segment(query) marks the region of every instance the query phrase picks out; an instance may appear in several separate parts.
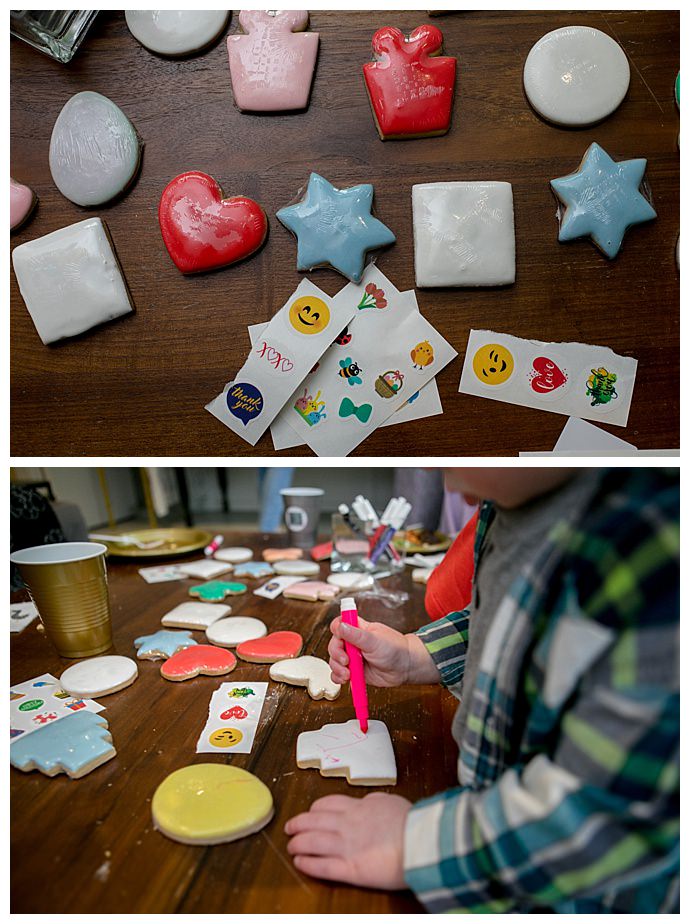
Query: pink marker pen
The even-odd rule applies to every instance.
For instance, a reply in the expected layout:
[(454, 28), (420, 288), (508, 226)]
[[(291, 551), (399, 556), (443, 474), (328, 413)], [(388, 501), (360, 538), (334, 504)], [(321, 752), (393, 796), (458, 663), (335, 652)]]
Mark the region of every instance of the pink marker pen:
[[(366, 734), (368, 730), (368, 703), (362, 654), (359, 648), (349, 642), (345, 642), (346, 651), (349, 659), (350, 679), (351, 692), (356, 716), (362, 732)], [(354, 598), (348, 597), (341, 600), (341, 622), (358, 628), (358, 615)]]
[(204, 550), (204, 555), (208, 557), (212, 556), (223, 543), (225, 538), (221, 535), (216, 535), (211, 542)]

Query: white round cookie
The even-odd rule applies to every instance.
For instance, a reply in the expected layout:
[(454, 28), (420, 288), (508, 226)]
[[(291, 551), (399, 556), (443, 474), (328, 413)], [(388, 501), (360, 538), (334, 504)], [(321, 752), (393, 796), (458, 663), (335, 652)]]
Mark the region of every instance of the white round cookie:
[(619, 44), (607, 34), (597, 29), (583, 26), (567, 26), (547, 33), (530, 50), (524, 65), (523, 80), (526, 96), (537, 113), (548, 121), (565, 126), (582, 127), (602, 120), (615, 111), (626, 95), (630, 79), (630, 67), (626, 56)]
[(231, 547), (229, 548), (222, 548), (215, 552), (214, 558), (220, 561), (232, 564), (240, 564), (251, 560), (253, 556), (252, 550), (244, 547)]
[(193, 53), (203, 49), (216, 39), (225, 28), (228, 18), (228, 10), (203, 11), (161, 10), (131, 10), (125, 12), (126, 23), (133, 36), (147, 49), (161, 55), (175, 57)]
[(342, 589), (349, 590), (363, 590), (373, 587), (374, 583), (373, 577), (367, 574), (352, 572), (345, 572), (341, 573), (332, 573), (327, 578), (327, 582)]
[(221, 619), (209, 626), (206, 630), (207, 639), (213, 644), (221, 647), (230, 648), (244, 642), (262, 637), (267, 634), (267, 627), (260, 619), (238, 616)]
[(315, 562), (304, 560), (285, 560), (272, 563), (272, 566), (277, 574), (295, 576), (313, 576), (320, 574), (320, 566)]
[(74, 697), (83, 698), (93, 698), (114, 693), (132, 684), (139, 674), (136, 662), (127, 657), (116, 655), (108, 655), (92, 658), (75, 664), (65, 670), (60, 678), (60, 685), (64, 691)]

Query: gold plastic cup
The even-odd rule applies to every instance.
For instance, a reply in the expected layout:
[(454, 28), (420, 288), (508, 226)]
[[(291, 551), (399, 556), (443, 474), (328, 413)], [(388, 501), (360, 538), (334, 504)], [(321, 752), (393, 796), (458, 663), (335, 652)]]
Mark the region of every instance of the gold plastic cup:
[(49, 637), (61, 656), (67, 658), (78, 658), (100, 654), (112, 646), (112, 637), (105, 557), (107, 549), (103, 544), (91, 542), (72, 542), (32, 547), (17, 551), (10, 556), (11, 562), (17, 565)]

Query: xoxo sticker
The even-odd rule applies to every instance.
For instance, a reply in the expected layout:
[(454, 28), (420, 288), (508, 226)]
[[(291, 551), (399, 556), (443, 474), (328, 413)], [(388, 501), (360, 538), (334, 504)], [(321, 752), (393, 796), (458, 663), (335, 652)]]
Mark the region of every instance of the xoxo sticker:
[(267, 344), (266, 341), (262, 341), (259, 347), (255, 352), (261, 357), (266, 359), (268, 363), (272, 365), (276, 370), (286, 373), (290, 372), (294, 367), (293, 361), (288, 358), (283, 356), (280, 352), (273, 347)]

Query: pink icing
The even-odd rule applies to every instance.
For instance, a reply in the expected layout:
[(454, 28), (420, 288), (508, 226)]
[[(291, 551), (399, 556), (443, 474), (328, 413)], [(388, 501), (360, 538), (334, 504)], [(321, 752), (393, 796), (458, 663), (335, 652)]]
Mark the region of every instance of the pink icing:
[(10, 179), (10, 224), (11, 230), (24, 222), (32, 208), (34, 200), (34, 195), (32, 190), (28, 187), (15, 181), (11, 176)]
[(319, 41), (319, 33), (294, 32), (307, 27), (308, 11), (284, 10), (271, 15), (264, 11), (240, 11), (239, 22), (247, 34), (230, 35), (227, 40), (231, 78), (236, 105), (242, 110), (255, 111), (278, 111), (302, 109), (307, 106)]

